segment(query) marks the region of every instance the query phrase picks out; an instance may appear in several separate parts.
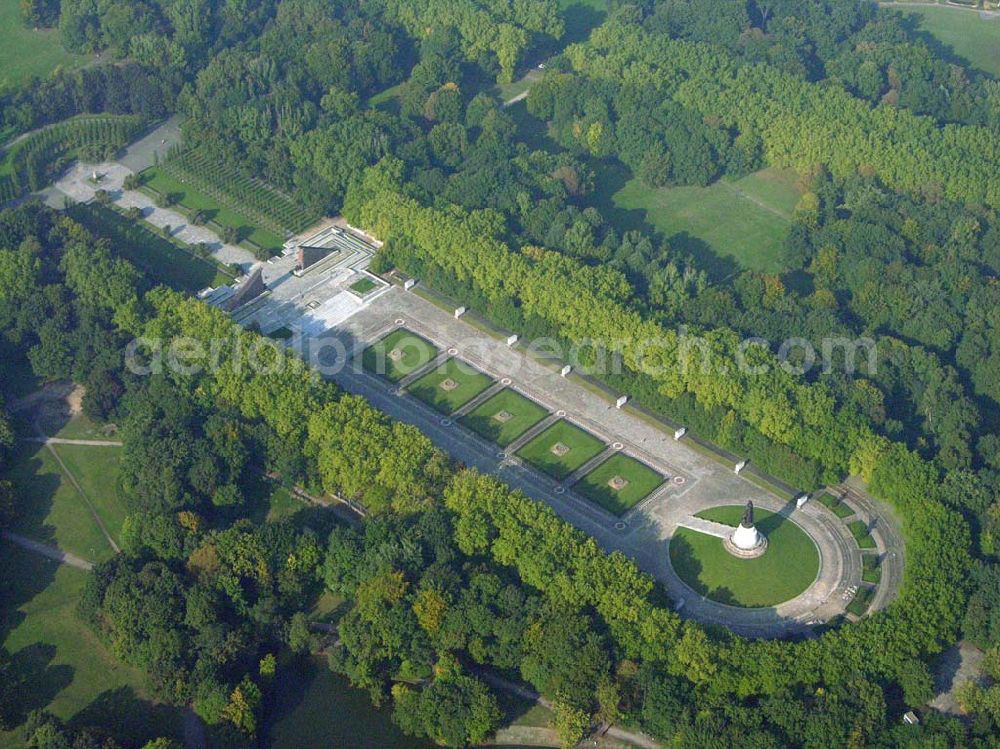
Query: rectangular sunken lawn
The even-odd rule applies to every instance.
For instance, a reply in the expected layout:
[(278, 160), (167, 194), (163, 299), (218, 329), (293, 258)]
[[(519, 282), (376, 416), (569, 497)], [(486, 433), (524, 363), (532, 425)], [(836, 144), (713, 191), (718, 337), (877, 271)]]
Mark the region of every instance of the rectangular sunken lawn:
[[(583, 477), (573, 488), (579, 493), (615, 515), (622, 515), (647, 497), (663, 484), (664, 477), (643, 463), (626, 455), (619, 453), (605, 461)], [(623, 479), (629, 482), (617, 490), (611, 483), (617, 478)]]
[[(388, 379), (393, 382), (398, 382), (432, 361), (438, 354), (437, 348), (425, 339), (405, 329), (398, 329), (379, 340), (365, 350), (362, 356), (362, 362), (365, 369)], [(398, 357), (394, 354), (398, 350)]]
[[(478, 434), (503, 447), (507, 446), (547, 416), (547, 410), (533, 401), (510, 389), (505, 389), (487, 400), (472, 411), (461, 420), (462, 424)], [(497, 418), (505, 414), (510, 418)]]
[[(558, 480), (562, 480), (606, 449), (604, 443), (584, 430), (566, 421), (558, 421), (517, 451), (517, 455), (537, 468)], [(560, 444), (570, 449), (560, 456), (553, 452), (553, 447)]]
[(867, 583), (876, 584), (881, 580), (881, 563), (878, 554), (862, 554), (863, 568), (862, 580)]
[(847, 524), (848, 528), (856, 540), (861, 549), (877, 549), (876, 543), (868, 531), (868, 526), (864, 521), (858, 520)]
[(817, 501), (829, 509), (840, 518), (843, 519), (855, 514), (854, 510), (848, 505), (828, 492), (824, 492), (817, 497)]
[(417, 398), (445, 414), (450, 414), (474, 398), (488, 388), (493, 382), (490, 377), (476, 370), (472, 366), (457, 358), (450, 358), (408, 387), (409, 392)]

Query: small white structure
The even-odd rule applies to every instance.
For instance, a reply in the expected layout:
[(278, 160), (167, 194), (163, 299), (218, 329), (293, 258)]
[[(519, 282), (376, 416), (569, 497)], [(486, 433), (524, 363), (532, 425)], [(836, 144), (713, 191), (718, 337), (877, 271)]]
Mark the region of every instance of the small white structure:
[(454, 317), (457, 319), (464, 315), (466, 311), (466, 306), (462, 306), (454, 309)]
[(733, 532), (731, 539), (736, 547), (743, 550), (751, 550), (756, 548), (760, 542), (760, 535), (755, 526), (748, 527), (742, 524)]
[(913, 711), (907, 711), (903, 716), (902, 720), (904, 724), (911, 725), (919, 725), (920, 723), (919, 719)]
[(675, 441), (678, 441), (686, 435), (687, 431), (687, 427), (681, 427), (674, 431), (674, 437)]
[(563, 378), (567, 377), (572, 371), (572, 367), (569, 365), (565, 365), (562, 369), (560, 373)]
[(724, 546), (729, 553), (742, 558), (752, 558), (760, 556), (767, 550), (767, 538), (757, 530), (753, 518), (753, 503), (748, 500), (744, 514), (739, 526), (735, 529), (729, 537), (724, 539)]
[(800, 509), (809, 501), (810, 497), (808, 493), (800, 493), (796, 498), (796, 505), (797, 509)]
[(519, 338), (518, 334), (513, 334), (508, 337), (506, 342), (509, 347), (514, 346), (518, 342)]
[(404, 283), (404, 290), (408, 291), (412, 289), (417, 283), (416, 279), (407, 279)]
[(742, 460), (735, 465), (734, 470), (735, 474), (739, 474), (745, 469), (749, 462), (748, 460)]
[(623, 408), (629, 400), (628, 396), (623, 395), (617, 399), (616, 404), (616, 408), (619, 409)]

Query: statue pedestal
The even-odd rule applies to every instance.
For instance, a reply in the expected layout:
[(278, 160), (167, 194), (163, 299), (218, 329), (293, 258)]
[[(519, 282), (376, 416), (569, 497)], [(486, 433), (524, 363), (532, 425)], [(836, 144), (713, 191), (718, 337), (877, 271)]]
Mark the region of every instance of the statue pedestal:
[(742, 524), (730, 535), (722, 541), (728, 553), (741, 558), (753, 558), (758, 557), (765, 553), (767, 546), (767, 539), (753, 526), (748, 527)]

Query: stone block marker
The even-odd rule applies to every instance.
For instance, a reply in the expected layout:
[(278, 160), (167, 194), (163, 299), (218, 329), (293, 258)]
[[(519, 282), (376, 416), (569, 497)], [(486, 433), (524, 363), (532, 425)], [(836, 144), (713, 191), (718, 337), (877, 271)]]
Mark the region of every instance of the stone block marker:
[(518, 334), (513, 334), (508, 337), (506, 342), (509, 347), (514, 345), (518, 342), (519, 338)]
[(687, 427), (681, 427), (674, 431), (674, 437), (675, 441), (678, 441), (686, 435), (687, 431)]
[(734, 470), (735, 474), (739, 474), (745, 469), (749, 462), (748, 460), (742, 460), (735, 465)]
[(466, 306), (462, 306), (454, 309), (454, 317), (457, 319), (464, 315), (466, 311)]
[(629, 400), (628, 396), (624, 395), (617, 399), (616, 404), (616, 408), (619, 409), (623, 408)]
[(407, 279), (404, 283), (404, 290), (410, 291), (417, 283), (416, 279)]
[(565, 365), (562, 369), (560, 373), (563, 378), (567, 377), (572, 371), (572, 367), (569, 365)]
[(808, 493), (800, 493), (796, 498), (796, 507), (801, 508), (808, 502), (810, 498)]

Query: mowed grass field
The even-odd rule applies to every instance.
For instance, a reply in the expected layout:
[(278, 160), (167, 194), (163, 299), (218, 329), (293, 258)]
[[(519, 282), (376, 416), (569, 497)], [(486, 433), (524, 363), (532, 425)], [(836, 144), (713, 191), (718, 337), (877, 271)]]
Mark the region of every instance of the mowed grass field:
[[(584, 430), (566, 421), (558, 421), (518, 450), (517, 455), (545, 473), (558, 480), (562, 480), (606, 449), (603, 442)], [(570, 450), (561, 456), (553, 452), (553, 448), (560, 443)]]
[(20, 9), (20, 0), (0, 0), (0, 91), (10, 87), (20, 86), (34, 76), (45, 77), (58, 66), (69, 68), (77, 67), (89, 60), (88, 56), (69, 53), (62, 47), (59, 31), (55, 29), (34, 30), (23, 25)]
[[(370, 372), (383, 376), (393, 382), (398, 382), (427, 364), (438, 355), (438, 349), (427, 340), (405, 329), (398, 329), (379, 340), (362, 353), (362, 366)], [(395, 356), (392, 352), (399, 352)]]
[(467, 403), (485, 390), (493, 383), (492, 379), (461, 360), (454, 358), (450, 358), (419, 379), (408, 387), (408, 391), (414, 396), (444, 414), (450, 414)]
[(919, 22), (918, 29), (928, 33), (957, 56), (967, 61), (974, 67), (996, 78), (1000, 78), (1000, 19), (985, 20), (980, 17), (978, 12), (952, 7), (931, 5), (926, 7), (916, 6), (888, 6), (917, 18)]
[[(755, 511), (755, 525), (768, 539), (768, 548), (762, 556), (752, 559), (740, 559), (726, 552), (721, 539), (686, 528), (678, 528), (670, 542), (669, 553), (671, 563), (678, 575), (697, 593), (717, 602), (740, 607), (770, 607), (791, 599), (803, 592), (814, 582), (819, 569), (819, 553), (813, 540), (794, 523), (774, 513), (759, 509)], [(744, 509), (740, 506), (721, 506), (698, 513), (698, 517), (736, 527), (740, 522)]]
[[(0, 540), (8, 591), (3, 601), (1, 642), (12, 655), (16, 670), (26, 679), (25, 688), (19, 691), (18, 720), (30, 709), (46, 709), (63, 719), (108, 728), (126, 746), (140, 746), (146, 741), (161, 735), (181, 739), (182, 727), (179, 712), (171, 707), (154, 704), (146, 693), (142, 674), (118, 661), (76, 616), (75, 609), (84, 589), (87, 573), (55, 562)], [(0, 732), (0, 749), (13, 749), (24, 745), (16, 732)]]
[(121, 448), (74, 445), (55, 445), (54, 449), (66, 467), (71, 472), (78, 482), (103, 523), (117, 543), (121, 544), (121, 533), (127, 511), (123, 502), (118, 499), (116, 488), (120, 465)]
[(305, 747), (351, 747), (355, 749), (432, 749), (433, 743), (404, 735), (391, 720), (389, 705), (375, 708), (365, 692), (351, 688), (345, 678), (332, 673), (322, 657), (311, 657), (284, 668), (280, 676), (283, 687), (279, 691), (271, 712), (273, 717), (263, 745), (271, 749), (301, 749)]
[[(548, 415), (548, 411), (538, 404), (513, 390), (505, 389), (482, 403), (461, 420), (461, 423), (473, 431), (505, 448)], [(509, 415), (509, 419), (496, 418), (504, 414)]]
[(634, 177), (608, 198), (614, 207), (626, 211), (640, 211), (644, 216), (644, 221), (662, 234), (675, 249), (690, 253), (711, 267), (711, 255), (727, 259), (744, 269), (775, 273), (785, 270), (781, 257), (781, 248), (800, 194), (796, 186), (797, 176), (794, 171), (768, 168), (733, 182), (721, 180), (707, 187), (682, 187), (650, 188)]
[[(110, 558), (113, 552), (85, 502), (64, 474), (47, 448), (35, 443), (22, 443), (5, 477), (12, 481), (22, 502), (13, 530), (36, 541), (52, 545), (93, 562), (99, 562)], [(95, 491), (109, 504), (115, 504), (114, 477), (101, 476), (100, 467), (91, 466), (76, 477), (83, 485), (100, 486)]]
[[(622, 515), (647, 497), (663, 484), (664, 477), (643, 463), (629, 456), (619, 453), (606, 460), (581, 479), (574, 487), (576, 491), (615, 515)], [(611, 483), (617, 476), (628, 482), (622, 489), (615, 489)]]
[(169, 193), (178, 195), (180, 205), (191, 211), (198, 210), (203, 211), (207, 219), (236, 230), (241, 240), (246, 239), (274, 253), (280, 252), (284, 241), (275, 234), (257, 227), (247, 218), (221, 205), (210, 197), (181, 182), (154, 166), (142, 172), (143, 185), (163, 194)]

